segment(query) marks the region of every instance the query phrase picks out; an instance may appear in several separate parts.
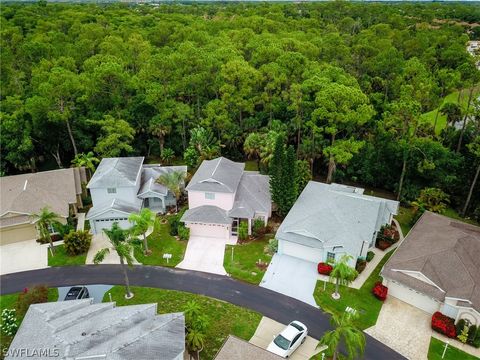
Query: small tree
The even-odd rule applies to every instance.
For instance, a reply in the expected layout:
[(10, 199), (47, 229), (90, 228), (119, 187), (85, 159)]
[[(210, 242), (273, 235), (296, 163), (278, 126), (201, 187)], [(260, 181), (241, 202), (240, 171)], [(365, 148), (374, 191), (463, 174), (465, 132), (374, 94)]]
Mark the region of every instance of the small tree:
[(312, 180), (312, 175), (310, 165), (307, 160), (297, 160), (296, 163), (296, 167), (295, 180), (297, 189), (297, 193), (300, 194), (303, 190), (310, 180)]
[(175, 154), (173, 150), (169, 148), (164, 148), (160, 156), (161, 159), (164, 164), (171, 164), (175, 156)]
[(345, 312), (341, 314), (332, 313), (330, 321), (332, 326), (335, 329), (325, 333), (318, 343), (317, 348), (323, 346), (327, 346), (326, 354), (335, 360), (339, 357), (339, 347), (342, 343), (346, 348), (347, 359), (351, 360), (362, 357), (365, 347), (366, 342), (364, 333), (353, 324), (356, 316)]
[(49, 210), (48, 207), (43, 207), (39, 213), (32, 215), (33, 219), (37, 224), (37, 228), (41, 239), (48, 240), (52, 253), (54, 253), (54, 248), (53, 243), (49, 229), (58, 223), (59, 215), (54, 212)]
[(284, 161), (284, 142), (282, 136), (278, 136), (276, 140), (273, 154), (272, 158), (270, 162), (269, 170), (270, 180), (270, 188), (272, 200), (278, 206), (280, 206), (282, 190), (283, 190), (282, 181), (282, 165)]
[(139, 213), (134, 213), (130, 214), (129, 219), (134, 225), (131, 230), (132, 234), (135, 236), (143, 235), (143, 242), (144, 254), (147, 255), (150, 253), (146, 236), (146, 232), (147, 232), (149, 228), (154, 226), (156, 219), (155, 214), (148, 208), (142, 208)]
[(165, 186), (169, 190), (173, 193), (176, 199), (176, 212), (178, 212), (178, 203), (181, 196), (186, 175), (184, 172), (178, 171), (174, 171), (172, 172), (166, 173), (161, 176), (155, 181)]
[(429, 211), (442, 214), (448, 206), (446, 205), (450, 202), (449, 195), (444, 192), (438, 188), (425, 188), (420, 192), (420, 196), (413, 202), (411, 204), (417, 214), (417, 218), (426, 211)]
[(464, 326), (461, 332), (457, 337), (461, 342), (465, 344), (467, 342), (469, 329), (467, 325), (464, 325)]
[(246, 240), (248, 237), (248, 225), (245, 221), (241, 221), (238, 227), (238, 238), (241, 240)]
[(67, 253), (68, 254), (73, 256), (81, 254), (86, 253), (90, 247), (92, 238), (92, 234), (88, 231), (70, 231), (64, 238), (64, 246)]
[(89, 151), (91, 152), (77, 154), (73, 160), (71, 162), (73, 166), (78, 167), (85, 167), (90, 178), (95, 171), (96, 165), (101, 161), (96, 157), (95, 157), (93, 152)]
[[(107, 235), (113, 250), (115, 250), (120, 259), (120, 261), (124, 275), (125, 283), (125, 291), (126, 289), (125, 299), (129, 299), (135, 295), (131, 292), (130, 288), (126, 265), (132, 266), (134, 259), (132, 254), (133, 252), (133, 245), (137, 244), (127, 238), (127, 231), (120, 228), (117, 222), (114, 222), (111, 229), (104, 229), (105, 234)], [(110, 248), (103, 248), (97, 252), (97, 253), (94, 257), (94, 264), (98, 264), (102, 262), (110, 251)]]
[(335, 281), (335, 291), (331, 296), (336, 300), (340, 299), (339, 289), (339, 285), (347, 285), (351, 283), (355, 279), (358, 274), (356, 270), (348, 265), (348, 262), (354, 258), (350, 255), (344, 254), (339, 260), (335, 262), (332, 272), (330, 274), (330, 280)]
[(186, 332), (186, 344), (188, 349), (190, 353), (195, 353), (198, 360), (200, 359), (200, 353), (203, 349), (205, 344), (205, 334), (207, 327), (208, 329), (209, 322), (208, 318), (203, 314), (201, 309), (198, 303), (194, 301), (189, 301), (186, 308), (184, 312), (185, 316)]
[(296, 163), (295, 152), (292, 146), (290, 146), (286, 149), (284, 160), (281, 166), (281, 190), (279, 196), (278, 211), (281, 216), (285, 216), (289, 211), (295, 202), (297, 198), (296, 173)]

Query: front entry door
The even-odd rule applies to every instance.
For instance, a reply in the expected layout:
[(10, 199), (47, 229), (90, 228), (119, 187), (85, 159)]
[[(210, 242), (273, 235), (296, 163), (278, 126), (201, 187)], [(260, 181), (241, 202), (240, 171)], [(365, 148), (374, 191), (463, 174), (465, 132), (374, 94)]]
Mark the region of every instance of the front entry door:
[(238, 228), (239, 220), (238, 218), (234, 218), (232, 222), (232, 228), (231, 233), (233, 236), (237, 236), (238, 234)]

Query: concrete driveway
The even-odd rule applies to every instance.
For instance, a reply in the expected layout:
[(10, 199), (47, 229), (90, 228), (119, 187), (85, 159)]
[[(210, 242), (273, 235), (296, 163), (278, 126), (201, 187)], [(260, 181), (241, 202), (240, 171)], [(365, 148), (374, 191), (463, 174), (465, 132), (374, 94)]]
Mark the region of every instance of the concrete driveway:
[[(111, 248), (111, 244), (108, 239), (107, 235), (102, 232), (98, 234), (93, 235), (91, 245), (87, 254), (86, 260), (86, 264), (94, 264), (93, 260), (95, 256), (98, 251), (104, 248), (109, 248), (110, 250), (109, 254), (107, 254), (104, 260), (101, 264), (120, 264), (120, 259), (116, 252)], [(135, 258), (133, 264), (140, 264)]]
[(19, 272), (23, 271), (40, 269), (48, 267), (48, 248), (49, 244), (42, 245), (36, 242), (36, 240), (29, 240), (0, 246), (0, 274), (5, 274)]
[[(287, 326), (266, 317), (262, 317), (261, 321), (249, 342), (261, 348), (266, 349), (276, 335), (277, 335)], [(317, 349), (316, 348), (318, 341), (309, 336), (308, 336), (303, 345), (300, 345), (290, 358), (294, 360), (308, 360), (323, 349)]]
[(365, 330), (365, 332), (398, 352), (409, 359), (414, 360), (426, 360), (432, 332), (430, 325), (431, 315), (392, 296), (389, 296), (382, 307), (376, 325)]
[(260, 286), (283, 294), (297, 299), (307, 303), (313, 306), (318, 307), (314, 299), (313, 294), (318, 277), (317, 267), (314, 263), (286, 255), (275, 254), (260, 284)]
[(177, 268), (200, 271), (222, 275), (226, 275), (227, 274), (223, 266), (225, 247), (228, 241), (227, 239), (210, 237), (191, 236), (189, 240), (183, 261), (177, 265)]

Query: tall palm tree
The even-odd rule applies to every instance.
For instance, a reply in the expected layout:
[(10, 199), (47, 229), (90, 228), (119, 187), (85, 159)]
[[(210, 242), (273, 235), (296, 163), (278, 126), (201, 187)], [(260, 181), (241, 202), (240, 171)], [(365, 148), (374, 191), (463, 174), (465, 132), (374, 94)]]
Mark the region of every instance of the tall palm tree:
[(160, 184), (164, 185), (169, 190), (173, 193), (176, 199), (176, 212), (178, 212), (178, 202), (182, 193), (184, 183), (186, 175), (184, 172), (178, 171), (174, 171), (172, 172), (166, 173), (160, 176), (156, 181)]
[(186, 307), (184, 312), (185, 316), (185, 324), (187, 332), (186, 335), (186, 344), (190, 354), (195, 352), (196, 358), (198, 360), (200, 359), (200, 353), (203, 349), (205, 344), (205, 332), (209, 325), (209, 321), (205, 314), (202, 314), (202, 311), (198, 303), (194, 301), (189, 301)]
[(144, 254), (147, 255), (149, 254), (148, 243), (147, 244), (146, 233), (149, 228), (154, 226), (156, 218), (155, 214), (148, 208), (144, 208), (138, 213), (134, 213), (130, 214), (129, 219), (130, 222), (135, 223), (132, 229), (132, 233), (136, 236), (143, 234), (143, 240)]
[(76, 167), (85, 167), (87, 170), (89, 177), (93, 176), (92, 175), (95, 171), (96, 166), (100, 161), (96, 156), (95, 158), (94, 153), (90, 151), (87, 154), (83, 153), (77, 154), (71, 163)]
[(60, 216), (54, 212), (50, 211), (48, 207), (45, 207), (40, 210), (40, 212), (32, 215), (33, 220), (36, 222), (38, 231), (41, 239), (45, 239), (49, 241), (52, 254), (54, 254), (54, 247), (49, 228), (59, 223), (58, 220)]
[[(115, 250), (120, 259), (120, 261), (124, 275), (125, 283), (125, 289), (126, 291), (125, 298), (130, 300), (134, 295), (131, 291), (126, 266), (132, 266), (134, 259), (132, 254), (134, 242), (128, 239), (128, 231), (121, 229), (117, 222), (114, 222), (111, 229), (104, 229), (105, 234), (107, 235), (113, 250)], [(93, 260), (95, 265), (101, 263), (110, 252), (110, 248), (103, 248), (96, 253)]]
[(336, 300), (340, 299), (339, 289), (339, 285), (347, 285), (351, 283), (355, 279), (358, 274), (356, 270), (348, 265), (349, 260), (353, 259), (352, 255), (344, 254), (339, 260), (334, 263), (333, 268), (330, 274), (330, 280), (334, 280), (336, 285), (335, 286), (335, 291), (331, 296)]
[(351, 360), (361, 357), (364, 351), (366, 342), (364, 333), (354, 325), (355, 315), (348, 313), (344, 313), (340, 314), (331, 314), (331, 318), (330, 320), (331, 324), (334, 329), (325, 333), (318, 343), (317, 348), (323, 346), (327, 346), (326, 354), (336, 360), (338, 356), (340, 343), (345, 346), (347, 354), (347, 359)]

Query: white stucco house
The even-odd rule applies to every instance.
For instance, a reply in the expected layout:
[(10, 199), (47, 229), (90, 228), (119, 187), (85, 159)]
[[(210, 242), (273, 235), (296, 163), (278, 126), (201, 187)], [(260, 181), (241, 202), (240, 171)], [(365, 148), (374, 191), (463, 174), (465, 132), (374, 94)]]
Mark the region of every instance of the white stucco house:
[(393, 217), (398, 211), (399, 202), (362, 194), (365, 189), (337, 184), (326, 184), (318, 182), (310, 181), (300, 195), (275, 234), (278, 241), (278, 252), (274, 255), (260, 286), (285, 294), (316, 306), (313, 293), (318, 278), (317, 267), (319, 262), (335, 261), (345, 254), (352, 255), (350, 266), (355, 267), (357, 259), (361, 257), (365, 258), (369, 249), (374, 246), (377, 233), (383, 225), (391, 223)]
[(228, 239), (237, 237), (237, 233), (239, 221), (244, 220), (248, 222), (248, 230), (251, 234), (252, 223), (254, 219), (260, 218), (266, 224), (271, 214), (271, 200), (269, 186), (269, 177), (258, 173), (244, 170), (246, 164), (234, 162), (223, 157), (219, 157), (214, 160), (204, 160), (187, 186), (189, 208), (184, 214), (181, 219), (190, 230), (190, 236)]
[(144, 164), (144, 157), (123, 157), (119, 158), (103, 158), (87, 186), (91, 194), (93, 207), (88, 211), (86, 219), (90, 221), (91, 230), (94, 234), (99, 233), (105, 228), (110, 228), (115, 221), (123, 228), (131, 227), (127, 217), (133, 212), (138, 212), (141, 208), (146, 207), (157, 213), (164, 213), (169, 206), (176, 206), (176, 197), (165, 187), (155, 181), (163, 174), (175, 171), (187, 172), (187, 166), (161, 166), (157, 164)]
[(412, 229), (382, 269), (383, 282), (388, 288), (388, 294), (431, 314), (438, 311), (456, 320), (463, 319), (474, 325), (480, 325), (480, 227), (468, 224), (437, 214), (425, 212)]

